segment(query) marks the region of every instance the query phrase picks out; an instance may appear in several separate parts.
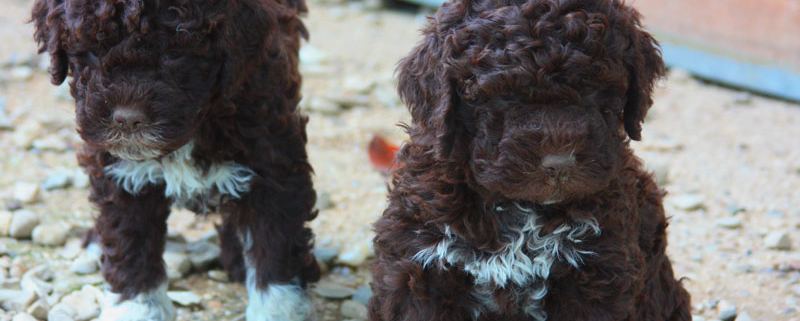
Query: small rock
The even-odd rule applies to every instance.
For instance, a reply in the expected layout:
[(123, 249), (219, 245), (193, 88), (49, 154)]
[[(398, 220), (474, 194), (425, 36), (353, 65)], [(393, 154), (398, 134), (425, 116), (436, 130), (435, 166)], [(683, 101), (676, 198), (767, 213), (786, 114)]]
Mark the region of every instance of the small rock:
[(82, 170), (78, 169), (76, 169), (73, 173), (71, 180), (72, 182), (72, 186), (75, 188), (80, 189), (84, 189), (88, 187), (89, 185), (89, 177)]
[(38, 185), (33, 183), (23, 182), (16, 182), (13, 187), (13, 197), (27, 204), (33, 203), (37, 201), (39, 197), (40, 189)]
[(26, 311), (27, 313), (40, 320), (46, 320), (49, 312), (48, 306), (49, 306), (46, 302), (41, 299), (31, 305)]
[(747, 312), (743, 312), (737, 316), (736, 319), (738, 321), (753, 321), (755, 320), (746, 313)]
[(327, 54), (313, 46), (309, 45), (305, 45), (301, 47), (299, 52), (300, 64), (318, 64), (327, 61)]
[(11, 211), (15, 211), (21, 209), (23, 206), (22, 202), (18, 200), (14, 199), (10, 199), (6, 201), (5, 206), (6, 210)]
[(24, 148), (29, 148), (34, 140), (40, 136), (43, 129), (41, 124), (37, 121), (28, 120), (17, 127), (12, 135), (12, 140), (17, 147)]
[(696, 315), (692, 315), (692, 319), (690, 320), (695, 321), (706, 321), (706, 319), (701, 316)]
[(19, 313), (13, 317), (12, 321), (37, 321), (37, 319), (30, 315), (26, 313)]
[(735, 304), (725, 301), (721, 301), (718, 305), (718, 318), (723, 321), (732, 321), (736, 319), (737, 315), (737, 308)]
[(705, 206), (703, 204), (704, 200), (701, 195), (693, 194), (682, 194), (684, 195), (679, 195), (672, 198), (671, 202), (676, 208), (689, 211), (699, 209)]
[(62, 101), (72, 102), (74, 100), (70, 93), (69, 80), (67, 80), (57, 87), (56, 88), (54, 92), (55, 97), (59, 100)]
[(186, 291), (170, 291), (166, 294), (172, 301), (182, 306), (186, 306), (199, 305), (203, 300), (196, 294), (192, 292)]
[(73, 309), (75, 313), (74, 318), (77, 321), (87, 321), (99, 316), (100, 310), (100, 306), (98, 302), (98, 296), (102, 296), (102, 292), (93, 286), (89, 285), (84, 285), (80, 291), (76, 291), (65, 296), (59, 304), (65, 304)]
[(732, 229), (737, 229), (741, 227), (742, 226), (742, 222), (740, 218), (738, 217), (726, 217), (728, 218), (723, 218), (715, 220), (715, 225), (723, 228)]
[(163, 256), (164, 261), (166, 265), (167, 271), (172, 270), (179, 273), (182, 276), (186, 274), (192, 268), (192, 263), (187, 255), (182, 253), (174, 252), (165, 252)]
[(327, 99), (316, 97), (309, 97), (307, 102), (303, 106), (310, 111), (317, 112), (330, 115), (337, 114), (341, 111), (339, 104), (336, 103)]
[(81, 239), (77, 238), (72, 238), (67, 241), (65, 246), (61, 249), (59, 253), (62, 258), (69, 260), (73, 260), (81, 254), (83, 250), (82, 247), (82, 243)]
[(728, 265), (728, 270), (738, 274), (751, 273), (755, 270), (753, 266), (749, 264), (733, 263), (732, 263)]
[(367, 309), (365, 305), (359, 302), (352, 300), (347, 300), (342, 303), (340, 311), (342, 316), (359, 320), (367, 320)]
[(98, 269), (98, 260), (92, 257), (85, 255), (81, 255), (71, 263), (70, 268), (71, 271), (77, 274), (88, 274), (96, 272)]
[(65, 303), (59, 303), (55, 305), (48, 313), (47, 317), (47, 321), (74, 321), (77, 313), (72, 307)]
[(69, 147), (66, 141), (61, 137), (57, 135), (53, 134), (54, 135), (49, 135), (42, 138), (34, 140), (31, 145), (34, 149), (43, 150), (56, 151), (60, 152), (62, 151), (66, 151)]
[(374, 88), (376, 84), (375, 82), (356, 75), (346, 76), (343, 82), (343, 89), (346, 91), (362, 94), (366, 94), (370, 92)]
[(9, 73), (10, 79), (14, 81), (26, 81), (32, 78), (33, 72), (32, 68), (25, 66), (17, 66), (10, 69)]
[(49, 176), (42, 185), (43, 190), (51, 190), (64, 188), (68, 187), (71, 183), (72, 177), (71, 173), (67, 173), (59, 172)]
[(221, 253), (220, 247), (214, 244), (207, 242), (200, 242), (196, 243), (188, 244), (186, 248), (189, 252), (189, 258), (191, 262), (195, 269), (201, 270), (206, 268), (210, 264), (216, 261), (219, 257)]
[(7, 211), (0, 211), (0, 237), (4, 237), (9, 235), (9, 232), (11, 228), (11, 224), (13, 216), (11, 212)]
[(656, 183), (660, 185), (665, 185), (668, 183), (668, 179), (670, 164), (668, 160), (661, 158), (653, 158), (647, 160), (646, 163), (648, 171), (652, 172), (654, 176)]
[(353, 300), (357, 301), (365, 305), (367, 304), (373, 293), (370, 287), (366, 285), (360, 285), (356, 290), (353, 296)]
[(330, 247), (318, 246), (314, 248), (313, 252), (317, 259), (323, 262), (327, 263), (331, 263), (339, 252), (340, 251), (338, 247)]
[(360, 243), (352, 244), (341, 253), (339, 254), (338, 258), (338, 262), (345, 264), (349, 266), (356, 267), (361, 266), (371, 254), (371, 250), (367, 245)]
[(212, 270), (208, 272), (209, 277), (214, 280), (220, 282), (227, 282), (228, 280), (228, 276), (226, 272), (221, 270)]
[(777, 250), (790, 250), (791, 248), (792, 242), (788, 232), (782, 231), (777, 232), (772, 232), (767, 235), (764, 239), (764, 243), (767, 248)]
[(69, 233), (69, 229), (61, 224), (44, 224), (36, 227), (32, 232), (32, 241), (37, 244), (47, 245), (52, 246), (60, 246), (65, 244), (67, 238)]
[(25, 291), (21, 290), (0, 290), (0, 307), (5, 310), (9, 310), (13, 311), (22, 312), (26, 310), (29, 306), (35, 302), (38, 297), (34, 292)]
[(18, 210), (20, 211), (13, 212), (13, 216), (9, 233), (10, 236), (16, 238), (25, 238), (30, 237), (33, 230), (40, 222), (38, 216), (34, 212), (27, 210)]
[(729, 204), (725, 206), (725, 208), (728, 213), (732, 215), (736, 214), (740, 212), (744, 212), (746, 209), (743, 207), (739, 206), (735, 204)]
[(328, 209), (332, 207), (332, 203), (330, 193), (322, 191), (318, 193), (314, 207), (317, 210), (324, 210)]
[(353, 289), (342, 285), (328, 282), (319, 282), (313, 289), (314, 293), (324, 298), (331, 299), (345, 299), (351, 297), (356, 292)]

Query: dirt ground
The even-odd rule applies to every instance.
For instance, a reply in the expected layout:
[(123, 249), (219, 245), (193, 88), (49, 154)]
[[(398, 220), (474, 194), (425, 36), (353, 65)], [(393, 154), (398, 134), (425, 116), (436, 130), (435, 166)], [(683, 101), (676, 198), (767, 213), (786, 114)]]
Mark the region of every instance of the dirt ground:
[[(669, 193), (664, 206), (671, 217), (669, 251), (676, 271), (692, 294), (695, 320), (730, 319), (734, 306), (739, 320), (800, 320), (800, 140), (800, 106), (703, 83), (675, 69), (660, 85), (651, 114), (644, 125), (643, 140), (632, 144)], [(418, 39), (425, 12), (411, 7), (376, 9), (371, 2), (330, 3), (311, 2), (306, 22), (312, 34), (301, 55), (304, 80), (302, 107), (310, 114), (308, 150), (316, 172), (315, 185), (320, 196), (320, 215), (310, 226), (316, 231), (320, 257), (325, 259), (325, 277), (313, 296), (320, 320), (363, 319), (368, 274), (364, 266), (371, 249), (371, 224), (385, 208), (386, 181), (367, 161), (365, 147), (375, 132), (401, 143), (406, 135), (395, 125), (410, 118), (396, 94), (393, 72), (396, 63)], [(73, 127), (73, 105), (64, 87), (52, 87), (35, 54), (31, 25), (26, 24), (32, 0), (4, 0), (0, 5), (0, 212), (0, 222), (30, 210), (44, 225), (65, 231), (65, 240), (51, 240), (46, 237), (11, 237), (0, 228), (0, 321), (9, 320), (23, 311), (35, 315), (53, 315), (57, 305), (103, 287), (99, 272), (75, 268), (76, 262), (87, 254), (76, 248), (77, 237), (91, 225), (94, 209), (88, 204), (85, 177), (77, 171), (74, 149), (81, 143)], [(214, 262), (175, 269), (170, 291), (190, 291), (203, 299), (179, 308), (179, 320), (242, 320), (247, 299), (244, 287), (226, 282)], [(170, 219), (170, 250), (191, 257), (194, 245), (214, 239), (212, 224), (219, 219), (214, 214), (205, 217), (177, 210)], [(20, 305), (6, 295), (27, 291), (25, 278), (34, 275), (43, 293)], [(95, 303), (70, 316), (75, 320), (92, 320), (102, 299), (98, 297), (88, 300)], [(39, 195), (25, 194), (28, 186)]]

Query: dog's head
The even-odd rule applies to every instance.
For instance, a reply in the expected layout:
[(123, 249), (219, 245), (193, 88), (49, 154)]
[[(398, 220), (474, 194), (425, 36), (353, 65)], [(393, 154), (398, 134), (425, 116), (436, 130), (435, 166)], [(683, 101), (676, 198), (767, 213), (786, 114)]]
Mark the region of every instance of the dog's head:
[(399, 66), (399, 92), (411, 110), (414, 126), (411, 134), (418, 140), (430, 145), (436, 158), (466, 168), (471, 182), (490, 194), (499, 198), (531, 201), (544, 204), (561, 202), (592, 194), (604, 188), (619, 169), (618, 158), (627, 148), (627, 139), (640, 140), (641, 123), (652, 103), (651, 94), (655, 81), (665, 72), (656, 41), (641, 28), (638, 12), (616, 0), (461, 0), (444, 4), (424, 32), (425, 38)]
[[(288, 25), (296, 30), (283, 31), (305, 35), (306, 31), (295, 15), (305, 10), (301, 0), (294, 6), (284, 6), (276, 1), (247, 0), (233, 1), (211, 0), (158, 0), (152, 1), (130, 0), (37, 0), (31, 15), (36, 27), (35, 36), (40, 45), (40, 52), (48, 52), (51, 57), (50, 73), (54, 84), (61, 84), (68, 75), (72, 75), (71, 93), (75, 99), (78, 130), (85, 141), (118, 157), (130, 160), (141, 160), (159, 157), (187, 143), (198, 132), (198, 124), (209, 117), (222, 117), (236, 113), (236, 104), (251, 101), (262, 93), (249, 97), (243, 93), (266, 77), (261, 66), (268, 60), (292, 55), (285, 46), (281, 28)], [(277, 69), (290, 67), (269, 67), (287, 75), (293, 74)]]

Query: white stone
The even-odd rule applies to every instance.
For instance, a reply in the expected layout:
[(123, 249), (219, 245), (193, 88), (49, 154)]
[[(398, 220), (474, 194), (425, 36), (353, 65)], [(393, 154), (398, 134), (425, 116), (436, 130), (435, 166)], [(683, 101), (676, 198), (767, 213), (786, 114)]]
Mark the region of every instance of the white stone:
[(376, 83), (372, 80), (364, 78), (356, 75), (346, 76), (343, 82), (343, 89), (346, 91), (362, 94), (368, 93), (375, 87)]
[(24, 203), (28, 204), (36, 202), (39, 198), (40, 188), (38, 184), (31, 183), (27, 182), (16, 182), (13, 187), (13, 197), (18, 200), (22, 201)]
[(60, 151), (58, 152), (65, 151), (68, 147), (68, 145), (64, 138), (59, 136), (55, 134), (51, 134), (44, 137), (40, 139), (36, 139), (32, 141), (32, 147), (39, 150)]
[(88, 274), (96, 272), (98, 269), (98, 260), (92, 257), (84, 255), (81, 255), (72, 262), (70, 266), (71, 271), (77, 274)]
[(80, 189), (84, 189), (88, 187), (89, 185), (89, 179), (88, 175), (81, 170), (80, 169), (76, 169), (73, 173), (72, 178), (72, 186), (75, 188)]
[(170, 291), (166, 293), (170, 299), (174, 302), (182, 306), (186, 306), (199, 305), (203, 300), (196, 294), (192, 292), (188, 291)]
[(11, 225), (13, 216), (11, 212), (5, 211), (0, 211), (0, 237), (8, 236), (11, 228)]
[(347, 300), (342, 303), (340, 310), (342, 316), (349, 318), (360, 320), (367, 320), (367, 308), (362, 303), (352, 300)]
[(48, 316), (49, 311), (48, 304), (44, 299), (40, 299), (31, 305), (26, 311), (30, 315), (37, 319), (46, 320)]
[(684, 195), (679, 195), (672, 197), (671, 202), (676, 208), (689, 211), (698, 209), (703, 207), (704, 198), (700, 195), (694, 194), (682, 194)]
[(59, 246), (64, 245), (69, 233), (69, 228), (61, 224), (44, 224), (36, 227), (32, 232), (32, 241), (37, 244), (53, 246)]
[(75, 321), (76, 312), (74, 308), (65, 303), (58, 303), (51, 308), (48, 313), (47, 318), (48, 321)]
[(187, 255), (182, 253), (172, 252), (164, 252), (163, 257), (167, 270), (173, 270), (181, 274), (181, 275), (185, 275), (191, 269), (192, 265), (190, 260)]
[(66, 245), (61, 249), (59, 253), (61, 257), (68, 260), (72, 260), (79, 256), (83, 252), (82, 245), (82, 240), (79, 238), (72, 238), (66, 241)]
[(199, 242), (197, 243), (188, 244), (186, 248), (189, 252), (189, 258), (191, 262), (195, 269), (201, 270), (206, 268), (210, 264), (217, 260), (221, 253), (220, 247), (214, 244), (207, 242)]
[(354, 243), (356, 244), (351, 244), (347, 247), (338, 255), (338, 262), (354, 267), (361, 266), (372, 253), (370, 249), (366, 244), (360, 243)]
[(38, 321), (34, 317), (26, 313), (19, 313), (13, 317), (12, 321)]
[(38, 121), (28, 120), (17, 126), (12, 136), (12, 140), (15, 145), (21, 148), (29, 148), (34, 140), (40, 136), (42, 131), (42, 125)]
[(8, 310), (20, 312), (25, 311), (29, 306), (35, 302), (38, 297), (36, 293), (27, 291), (19, 290), (0, 290), (0, 307), (5, 310)]
[(741, 227), (742, 226), (742, 222), (740, 218), (736, 217), (729, 217), (725, 218), (722, 218), (715, 221), (715, 224), (720, 227), (730, 229), (737, 229)]
[(27, 66), (16, 66), (12, 68), (11, 69), (9, 73), (10, 78), (15, 81), (26, 81), (32, 78), (33, 72), (32, 68), (31, 68)]
[(59, 304), (65, 304), (71, 308), (75, 313), (73, 317), (77, 321), (87, 321), (97, 317), (100, 313), (100, 306), (97, 300), (97, 293), (96, 288), (94, 289), (84, 286), (80, 291), (76, 291), (65, 296)]
[(780, 231), (776, 232), (772, 232), (767, 235), (764, 239), (765, 246), (770, 249), (781, 250), (790, 250), (792, 246), (792, 242), (788, 232), (784, 231)]
[(14, 212), (9, 233), (10, 236), (16, 238), (25, 238), (30, 237), (33, 230), (40, 222), (37, 214), (31, 211), (27, 210), (19, 210)]

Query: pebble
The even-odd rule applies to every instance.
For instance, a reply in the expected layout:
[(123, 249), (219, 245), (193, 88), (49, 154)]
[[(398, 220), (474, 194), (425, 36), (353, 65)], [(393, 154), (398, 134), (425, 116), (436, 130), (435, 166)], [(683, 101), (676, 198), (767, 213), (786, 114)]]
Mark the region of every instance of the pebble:
[(13, 317), (12, 321), (37, 321), (37, 319), (30, 315), (26, 313), (19, 313)]
[(25, 66), (17, 66), (10, 69), (9, 73), (10, 79), (14, 81), (26, 81), (32, 78), (33, 74), (32, 68)]
[(29, 204), (33, 203), (37, 201), (39, 197), (40, 191), (38, 184), (31, 183), (27, 182), (16, 182), (13, 187), (13, 197), (19, 200), (24, 203)]
[(24, 148), (29, 148), (34, 140), (38, 138), (41, 133), (43, 129), (39, 121), (28, 120), (17, 126), (12, 136), (12, 140), (17, 147)]
[(311, 45), (303, 45), (299, 51), (300, 64), (317, 64), (325, 62), (327, 59), (327, 54), (315, 47)]
[(370, 286), (366, 285), (360, 285), (356, 290), (353, 296), (353, 300), (357, 301), (365, 305), (369, 303), (368, 302), (372, 295), (373, 294), (371, 289)]
[(322, 191), (318, 193), (314, 207), (317, 210), (321, 210), (319, 211), (325, 210), (331, 208), (333, 204), (331, 200), (331, 196), (330, 193)]
[(736, 319), (737, 313), (737, 309), (736, 305), (730, 302), (726, 301), (720, 301), (718, 305), (718, 318), (723, 321), (732, 321)]
[(728, 218), (723, 218), (715, 220), (715, 225), (719, 227), (730, 229), (737, 229), (741, 227), (742, 226), (742, 222), (740, 218), (738, 217), (726, 217)]
[(332, 262), (336, 257), (340, 250), (338, 247), (332, 247), (318, 246), (314, 248), (313, 252), (317, 259), (328, 264)]
[(34, 318), (42, 320), (46, 320), (49, 312), (49, 305), (41, 299), (31, 305), (26, 311), (26, 312), (34, 317)]
[(33, 230), (40, 222), (37, 214), (31, 211), (27, 210), (19, 210), (14, 212), (11, 224), (9, 231), (9, 236), (16, 238), (25, 238), (30, 237)]
[(216, 281), (223, 282), (227, 282), (228, 280), (228, 276), (226, 272), (221, 270), (212, 270), (208, 272), (208, 276), (212, 279)]
[(48, 135), (40, 139), (36, 139), (32, 141), (31, 146), (35, 149), (40, 150), (44, 150), (62, 152), (67, 150), (69, 146), (68, 145), (64, 138), (54, 134)]
[(188, 256), (191, 263), (194, 268), (200, 270), (204, 269), (219, 258), (221, 251), (220, 247), (214, 244), (207, 242), (198, 242), (189, 244), (186, 247), (189, 252)]
[(98, 316), (100, 312), (100, 306), (97, 300), (103, 295), (101, 291), (92, 285), (84, 285), (80, 291), (76, 291), (67, 295), (61, 300), (59, 304), (65, 304), (73, 309), (75, 313), (73, 317), (77, 321), (83, 321), (90, 320)]
[(77, 274), (88, 274), (96, 272), (98, 269), (98, 260), (95, 258), (88, 255), (81, 255), (71, 263), (70, 268), (71, 271)]
[(740, 212), (744, 212), (746, 209), (743, 207), (739, 206), (735, 204), (729, 204), (725, 206), (726, 213), (727, 212), (732, 215), (736, 214)]
[(356, 291), (351, 288), (338, 284), (327, 282), (319, 282), (314, 286), (313, 291), (318, 295), (324, 298), (331, 299), (344, 299), (352, 297)]
[(684, 195), (679, 195), (672, 198), (671, 202), (676, 208), (689, 211), (699, 209), (704, 207), (704, 200), (702, 196), (697, 194), (682, 194)]
[(59, 303), (55, 305), (48, 313), (47, 317), (47, 321), (74, 321), (75, 319), (76, 313), (75, 309), (64, 303)]
[(348, 248), (345, 248), (343, 252), (339, 254), (338, 258), (338, 262), (342, 263), (349, 266), (356, 267), (361, 266), (371, 254), (370, 247), (362, 243), (358, 242), (353, 244), (350, 244)]
[(189, 291), (170, 291), (166, 294), (172, 301), (182, 306), (186, 306), (199, 305), (202, 301), (201, 297), (194, 293)]
[(174, 252), (165, 252), (163, 256), (164, 261), (166, 265), (168, 272), (171, 270), (179, 273), (179, 277), (181, 277), (187, 273), (192, 268), (192, 263), (187, 255), (182, 253)]
[(746, 313), (747, 312), (743, 312), (737, 316), (736, 319), (738, 321), (753, 321), (755, 320)]
[(370, 92), (374, 88), (376, 84), (373, 80), (369, 80), (357, 75), (346, 76), (343, 82), (343, 90), (351, 92), (361, 94), (366, 94)]
[(669, 160), (654, 157), (646, 160), (646, 164), (647, 170), (653, 173), (655, 180), (657, 184), (662, 186), (668, 184), (668, 179), (670, 164)]
[(695, 321), (706, 321), (706, 319), (701, 316), (696, 315), (692, 315), (692, 319), (690, 320)]
[(11, 224), (13, 216), (11, 212), (7, 211), (0, 211), (0, 237), (8, 236), (11, 228)]
[(317, 112), (325, 114), (330, 115), (338, 114), (341, 110), (340, 105), (334, 102), (327, 99), (316, 97), (309, 97), (307, 101), (302, 106), (306, 109), (310, 111)]
[(342, 303), (340, 311), (342, 316), (359, 320), (367, 320), (367, 309), (365, 305), (359, 302), (352, 300), (347, 300)]
[(78, 169), (76, 169), (73, 173), (71, 180), (72, 182), (72, 186), (75, 188), (80, 189), (84, 189), (88, 187), (89, 185), (89, 179), (88, 175), (83, 172), (82, 170)]
[(21, 290), (0, 290), (0, 307), (5, 310), (10, 310), (20, 312), (24, 311), (32, 304), (33, 304), (38, 297), (34, 292), (25, 291)]
[(65, 244), (69, 233), (69, 228), (61, 224), (43, 224), (34, 228), (32, 232), (32, 239), (33, 243), (51, 246), (61, 246)]
[(764, 243), (767, 248), (777, 250), (791, 250), (792, 242), (788, 232), (784, 231), (779, 231), (777, 232), (772, 232), (767, 235), (764, 239)]
[(80, 238), (72, 238), (67, 241), (66, 242), (65, 246), (61, 249), (59, 253), (61, 257), (68, 260), (72, 260), (79, 256), (83, 252), (82, 246), (82, 242)]
[(42, 185), (43, 190), (52, 190), (65, 188), (69, 186), (72, 181), (72, 177), (71, 173), (58, 172), (53, 174), (48, 177)]

